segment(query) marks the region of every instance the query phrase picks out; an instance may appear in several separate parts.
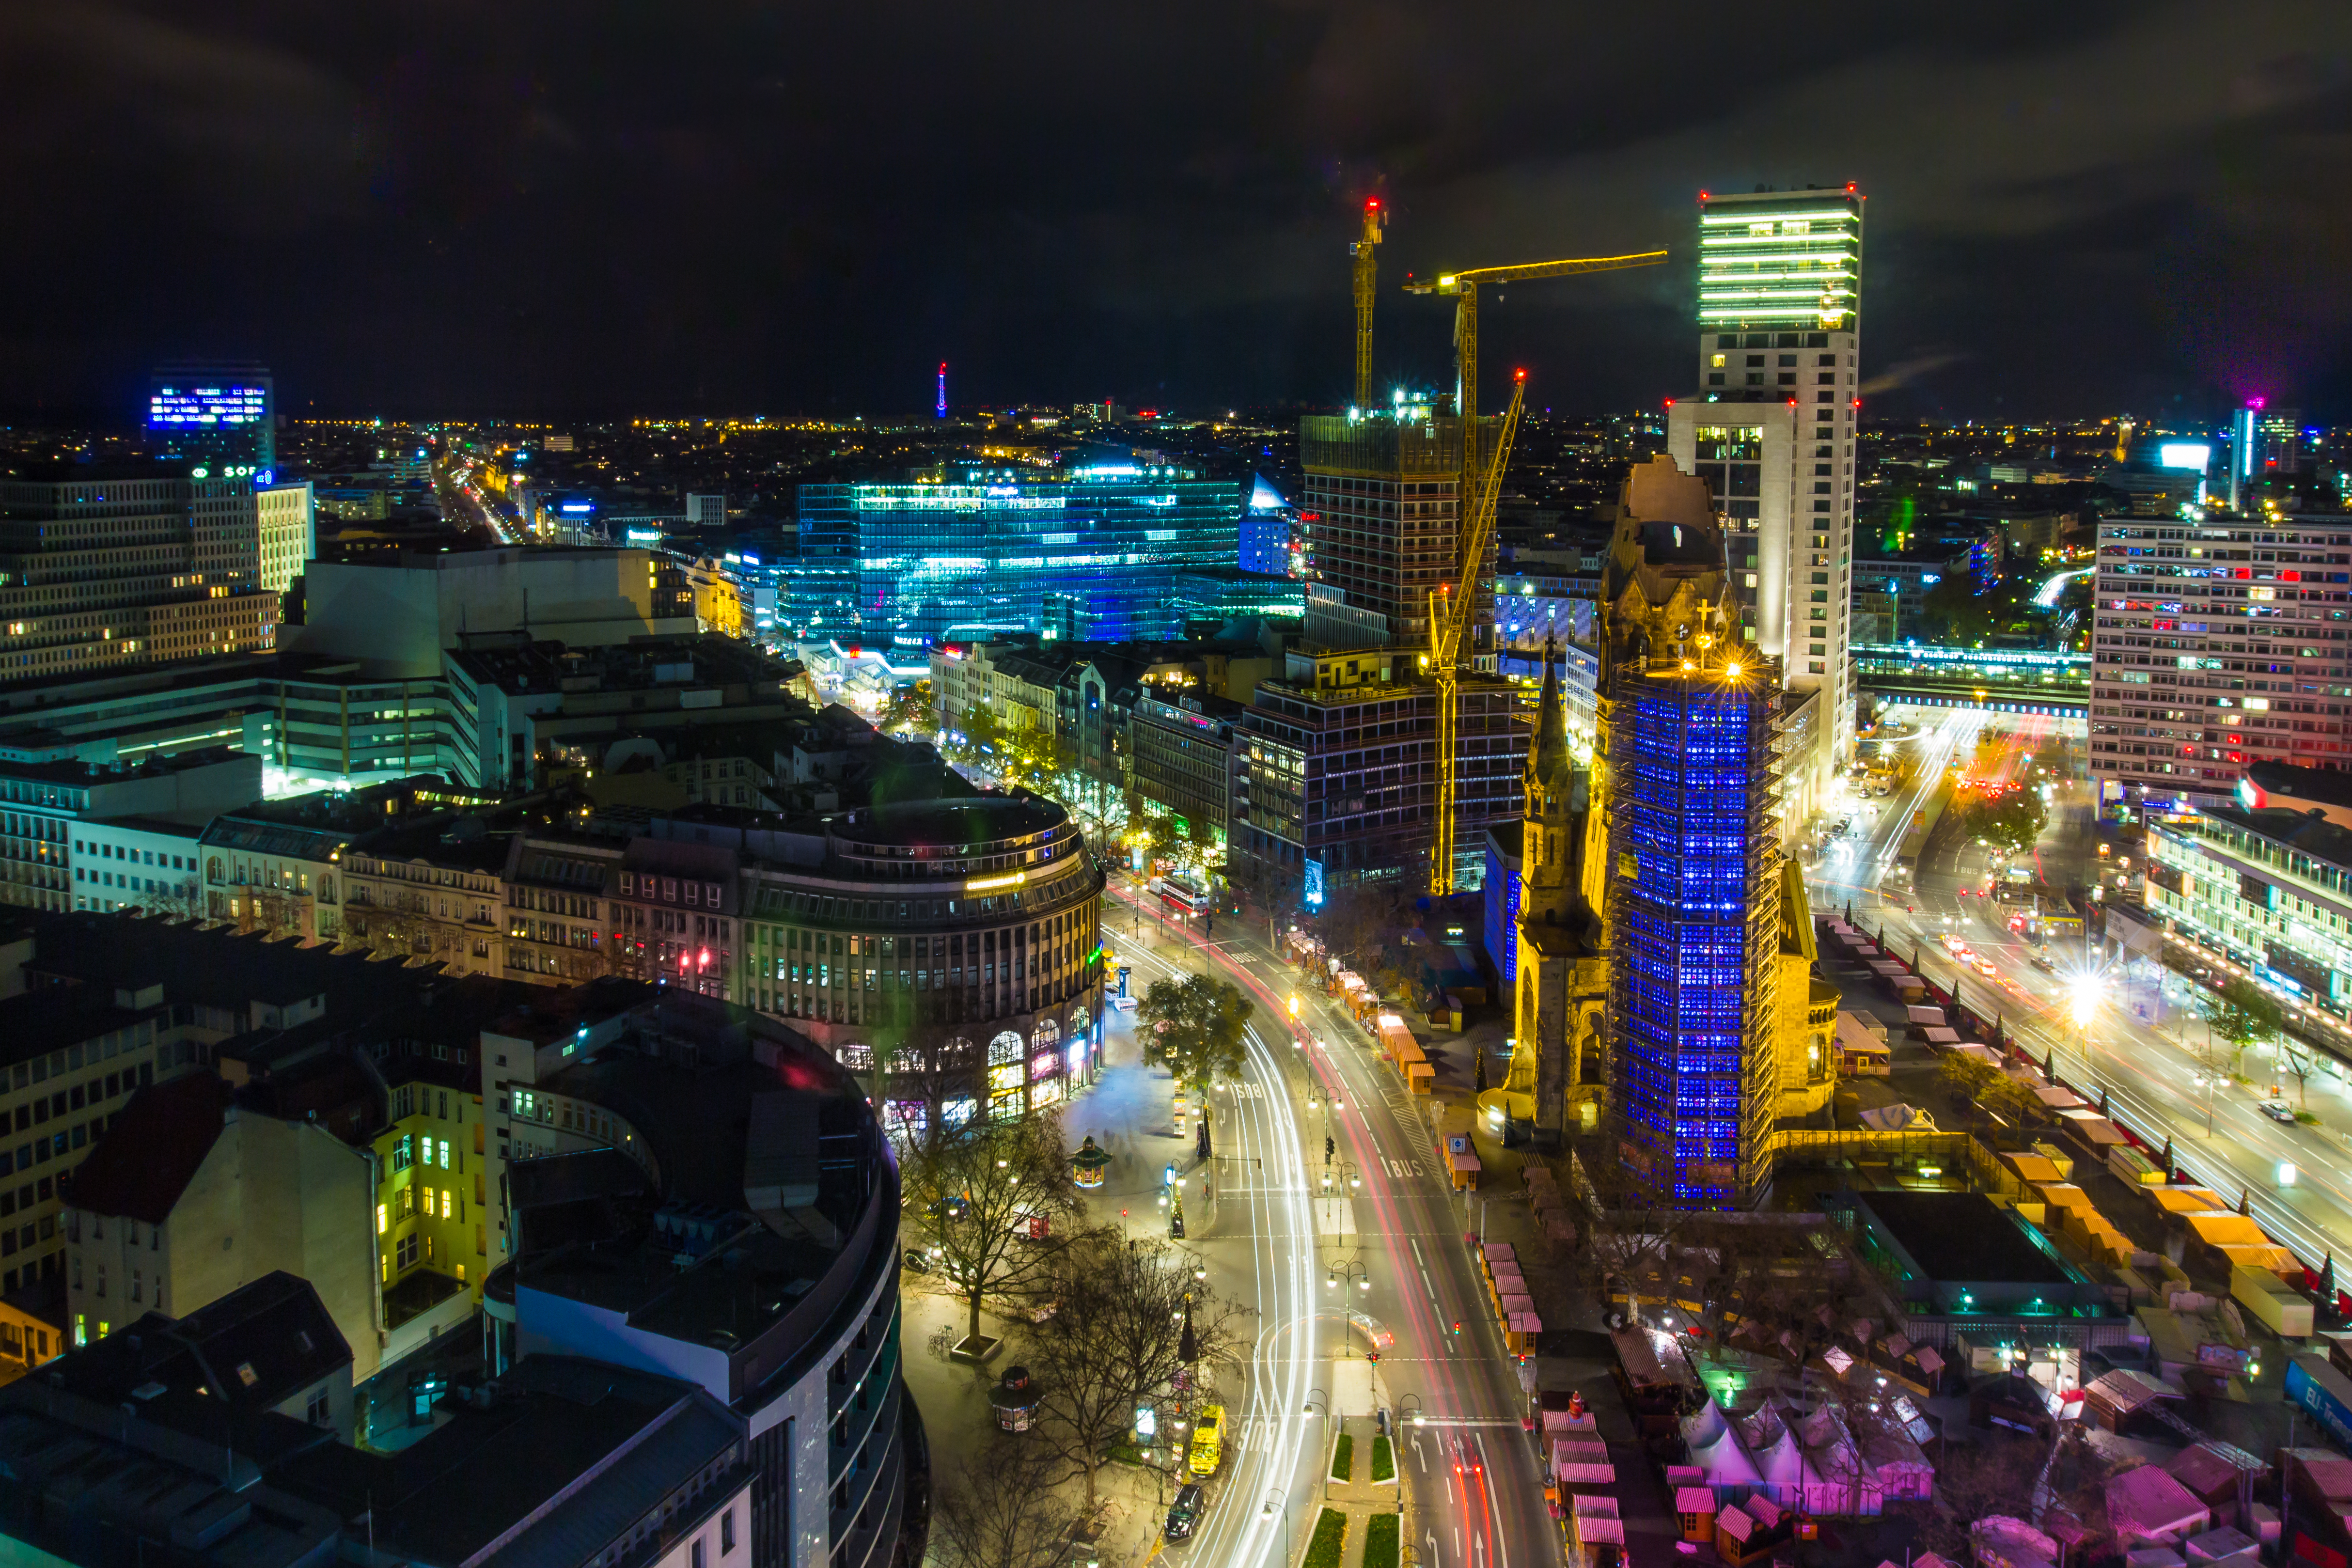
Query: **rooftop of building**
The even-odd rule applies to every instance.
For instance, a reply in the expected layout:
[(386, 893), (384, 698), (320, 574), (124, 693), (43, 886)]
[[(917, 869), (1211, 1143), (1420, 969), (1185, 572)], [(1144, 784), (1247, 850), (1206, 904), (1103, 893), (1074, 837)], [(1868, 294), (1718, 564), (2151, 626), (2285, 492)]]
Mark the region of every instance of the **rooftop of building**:
[(205, 824), (173, 821), (169, 819), (135, 814), (86, 819), (82, 826), (87, 828), (107, 828), (174, 837), (194, 842), (205, 831)]
[(695, 1477), (741, 1450), (742, 1425), (694, 1384), (578, 1358), (533, 1354), (518, 1363), (478, 1405), (457, 1405), (443, 1425), (416, 1443), (391, 1456), (331, 1444), (309, 1450), (272, 1472), (271, 1480), (351, 1520), (369, 1519), (375, 1551), (425, 1563), (497, 1562), (518, 1568), (550, 1568), (591, 1561)]
[(502, 869), (508, 862), (514, 835), (558, 811), (542, 801), (535, 805), (520, 802), (486, 813), (450, 813), (377, 829), (352, 842), (346, 865), (348, 873), (351, 859), (364, 858), (387, 863), (423, 863), (437, 869), (480, 875)]
[(0, 1066), (12, 1066), (53, 1052), (86, 1044), (163, 1012), (162, 1005), (140, 1007), (130, 1005), (135, 998), (113, 985), (101, 984), (86, 986), (39, 986), (0, 1001)]
[(118, 458), (89, 462), (14, 461), (0, 470), (0, 483), (12, 481), (55, 485), (160, 479), (190, 479), (190, 460), (183, 458)]
[(167, 776), (200, 768), (229, 764), (259, 766), (259, 760), (223, 747), (168, 753), (153, 752), (135, 763), (96, 763), (69, 759), (26, 761), (9, 760), (7, 751), (13, 749), (23, 754), (24, 748), (0, 749), (0, 775), (8, 779), (66, 787), (90, 787), (104, 784)]
[[(877, 789), (869, 804), (847, 811), (831, 824), (836, 836), (857, 843), (959, 848), (1048, 833), (1069, 823), (1067, 813), (1057, 804), (1023, 789), (1007, 794), (973, 788), (949, 769), (934, 781), (894, 779), (889, 789)], [(913, 794), (913, 788), (921, 782), (937, 783), (937, 794)]]
[(249, 1467), (269, 1464), (332, 1438), (330, 1433), (271, 1413), (272, 1409), (352, 1365), (352, 1352), (311, 1285), (294, 1275), (278, 1270), (238, 1288), (179, 1320), (153, 1311), (43, 1366), (36, 1375), (6, 1392), (33, 1397), (0, 1400), (0, 1408), (41, 1407), (45, 1391), (88, 1402), (109, 1413), (128, 1408), (136, 1422), (152, 1425), (208, 1446), (216, 1456), (228, 1449)]
[(467, 640), (466, 647), (447, 656), (451, 666), (478, 686), (493, 686), (504, 691), (624, 691), (667, 685), (768, 684), (782, 698), (785, 671), (777, 658), (756, 644), (714, 633), (640, 637), (629, 642), (574, 649), (552, 640), (529, 641), (500, 634)]
[(633, 1160), (610, 1151), (514, 1161), (508, 1168), (520, 1245), (513, 1278), (520, 1287), (578, 1300), (620, 1313), (646, 1331), (735, 1353), (798, 1311), (830, 1312), (839, 1292), (817, 1290), (863, 1226), (897, 1203), (890, 1161), (863, 1092), (830, 1056), (787, 1029), (744, 1009), (681, 992), (664, 991), (629, 1011), (614, 1028), (592, 1024), (593, 1049), (539, 1082), (541, 1090), (601, 1104), (631, 1123), (660, 1176), (658, 1184)]
[(2074, 1278), (2058, 1260), (2035, 1245), (2012, 1216), (1982, 1194), (1920, 1191), (1874, 1190), (1855, 1194), (1857, 1201), (1936, 1282), (2069, 1285)]
[(2280, 803), (2250, 811), (2240, 806), (2207, 806), (2200, 813), (2205, 817), (2240, 829), (2289, 847), (2325, 863), (2340, 868), (2352, 868), (2352, 830), (2314, 810)]
[[(562, 993), (488, 975), (449, 976), (436, 965), (410, 966), (304, 942), (269, 941), (227, 928), (123, 913), (27, 913), (33, 950), (20, 959), (32, 991), (0, 1003), (0, 1030), (9, 1030), (16, 1009), (58, 1008), (49, 1030), (52, 1050), (88, 1021), (142, 1018), (153, 1010), (121, 1007), (157, 988), (166, 1006), (208, 1005), (252, 1025), (239, 1058), (264, 1073), (280, 1071), (341, 1043), (408, 1042), (417, 1049), (470, 1053), (483, 1026), (526, 994), (543, 997)], [(314, 1000), (323, 1003), (323, 1028), (311, 1027), (307, 1018), (289, 1028), (266, 1027), (257, 1011)]]
[(73, 1205), (97, 1215), (133, 1220), (152, 1226), (164, 1224), (223, 1133), (230, 1096), (229, 1087), (205, 1071), (184, 1075), (141, 1089), (114, 1119), (91, 1152), (75, 1171)]
[(324, 790), (275, 800), (261, 800), (216, 816), (202, 832), (205, 844), (286, 858), (322, 859), (355, 837), (375, 830), (410, 812), (439, 813), (465, 801), (491, 798), (451, 786), (437, 775), (421, 774), (349, 791)]
[(2291, 801), (2352, 809), (2352, 773), (2331, 768), (2305, 767), (2276, 761), (2257, 761), (2248, 766), (2246, 776), (2256, 791), (2254, 805), (2259, 808), (2273, 804), (2265, 796), (2278, 796), (2277, 804), (2284, 805)]

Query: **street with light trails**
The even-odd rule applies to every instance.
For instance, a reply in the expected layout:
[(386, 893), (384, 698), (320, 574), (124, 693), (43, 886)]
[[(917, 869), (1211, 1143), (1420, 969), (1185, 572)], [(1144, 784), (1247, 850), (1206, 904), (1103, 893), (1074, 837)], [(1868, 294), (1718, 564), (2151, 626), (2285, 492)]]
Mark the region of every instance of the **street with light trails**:
[[(2062, 1080), (2095, 1102), (2105, 1095), (2113, 1117), (2154, 1146), (2170, 1140), (2181, 1174), (2247, 1204), (2251, 1215), (2313, 1267), (2336, 1251), (2352, 1252), (2352, 1098), (2342, 1077), (2315, 1072), (2307, 1088), (2320, 1126), (2274, 1122), (2256, 1108), (2272, 1096), (2271, 1072), (2292, 1106), (2297, 1087), (2250, 1051), (2243, 1070), (2254, 1085), (2235, 1084), (2207, 1060), (2201, 986), (2176, 974), (2158, 984), (2100, 963), (2080, 937), (2042, 944), (2007, 928), (2008, 907), (1984, 896), (1988, 858), (1948, 833), (1916, 868), (1916, 887), (1906, 885), (1899, 863), (1904, 833), (1956, 760), (2016, 777), (2057, 721), (1970, 710), (1899, 710), (1920, 725), (1905, 788), (1858, 816), (1856, 834), (1835, 841), (1808, 874), (1819, 908), (1852, 909), (1856, 921), (1907, 960), (1916, 950), (1920, 973), (1998, 1016), (2018, 1047), (2038, 1061), (2051, 1058)], [(2057, 790), (2041, 849), (2089, 843), (2089, 790), (2077, 782)], [(1976, 762), (1968, 742), (1982, 729), (2000, 746), (1990, 763)], [(1944, 944), (1949, 935), (1974, 955), (1964, 962)]]
[[(1341, 1361), (1363, 1362), (1371, 1346), (1354, 1311), (1392, 1338), (1379, 1349), (1378, 1394), (1398, 1418), (1398, 1462), (1409, 1500), (1407, 1525), (1423, 1568), (1532, 1568), (1558, 1549), (1534, 1453), (1520, 1426), (1525, 1403), (1465, 1239), (1477, 1221), (1444, 1184), (1427, 1113), (1383, 1066), (1356, 1026), (1282, 964), (1265, 942), (1237, 921), (1217, 926), (1213, 942), (1180, 921), (1158, 951), (1119, 935), (1121, 952), (1138, 955), (1137, 981), (1206, 968), (1238, 985), (1255, 1006), (1246, 1073), (1220, 1108), (1239, 1132), (1239, 1147), (1218, 1143), (1219, 1209), (1201, 1245), (1238, 1294), (1254, 1285), (1262, 1314), (1248, 1406), (1253, 1433), (1191, 1553), (1195, 1563), (1271, 1563), (1283, 1543), (1257, 1531), (1276, 1492), (1286, 1494), (1291, 1553), (1302, 1550), (1328, 1439), (1310, 1403), (1328, 1410)], [(1149, 894), (1115, 883), (1113, 896), (1132, 906), (1131, 929), (1160, 926)], [(1247, 1198), (1248, 1261), (1234, 1254), (1237, 1196)], [(1288, 1010), (1297, 997), (1297, 1035)]]

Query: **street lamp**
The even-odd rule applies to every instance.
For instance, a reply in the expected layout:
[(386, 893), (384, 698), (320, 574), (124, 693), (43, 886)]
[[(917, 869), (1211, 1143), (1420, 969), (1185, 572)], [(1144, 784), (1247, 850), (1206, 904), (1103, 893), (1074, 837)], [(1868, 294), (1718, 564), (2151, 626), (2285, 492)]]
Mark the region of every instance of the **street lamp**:
[(2090, 1032), (2092, 1023), (2095, 1019), (2103, 994), (2102, 977), (2095, 972), (2083, 971), (2067, 982), (2067, 1002), (2069, 1014), (2080, 1035), (2086, 1070), (2097, 1077)]
[(1270, 1488), (1265, 1495), (1262, 1509), (1262, 1517), (1274, 1517), (1279, 1512), (1284, 1542), (1283, 1563), (1286, 1566), (1291, 1559), (1287, 1529), (1287, 1512), (1286, 1493), (1281, 1488)]

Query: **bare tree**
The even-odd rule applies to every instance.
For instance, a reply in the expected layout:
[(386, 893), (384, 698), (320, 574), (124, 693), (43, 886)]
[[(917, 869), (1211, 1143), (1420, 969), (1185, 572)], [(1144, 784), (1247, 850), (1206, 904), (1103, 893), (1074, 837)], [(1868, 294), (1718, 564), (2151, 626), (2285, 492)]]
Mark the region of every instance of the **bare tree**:
[(1614, 1113), (1604, 1116), (1598, 1131), (1576, 1139), (1570, 1158), (1570, 1185), (1583, 1211), (1578, 1217), (1584, 1237), (1576, 1255), (1584, 1283), (1606, 1303), (1612, 1297), (1623, 1296), (1629, 1319), (1639, 1319), (1642, 1296), (1662, 1292), (1667, 1282), (1667, 1261), (1691, 1215), (1654, 1207), (1617, 1153), (1619, 1130)]
[(903, 1163), (906, 1230), (929, 1250), (967, 1305), (969, 1336), (979, 1338), (983, 1301), (1022, 1305), (1041, 1299), (1055, 1284), (1054, 1263), (1085, 1211), (1071, 1177), (1059, 1116), (1049, 1110), (1017, 1118), (970, 1121), (953, 1128), (934, 1121), (911, 1145)]
[(1329, 889), (1315, 925), (1328, 952), (1350, 967), (1362, 968), (1379, 958), (1387, 929), (1393, 923), (1395, 906), (1391, 891), (1373, 884), (1353, 882)]
[(1063, 1468), (1050, 1450), (1019, 1436), (999, 1433), (966, 1449), (940, 1489), (932, 1517), (934, 1547), (943, 1568), (1049, 1568), (1058, 1561), (1075, 1521), (1073, 1510), (1055, 1490)]
[(2298, 1088), (2298, 1110), (2307, 1110), (2307, 1081), (2316, 1068), (2315, 1059), (2307, 1045), (2293, 1037), (2283, 1034), (2279, 1037), (2279, 1059), (2284, 1069), (2294, 1077)]
[(1234, 1357), (1238, 1311), (1196, 1278), (1188, 1259), (1164, 1241), (1133, 1242), (1107, 1232), (1091, 1234), (1060, 1254), (1053, 1266), (1055, 1312), (1023, 1333), (1024, 1356), (1038, 1378), (1037, 1434), (1086, 1480), (1088, 1516), (1097, 1503), (1097, 1479), (1112, 1447), (1134, 1426), (1139, 1408), (1154, 1404), (1192, 1364), (1216, 1366)]

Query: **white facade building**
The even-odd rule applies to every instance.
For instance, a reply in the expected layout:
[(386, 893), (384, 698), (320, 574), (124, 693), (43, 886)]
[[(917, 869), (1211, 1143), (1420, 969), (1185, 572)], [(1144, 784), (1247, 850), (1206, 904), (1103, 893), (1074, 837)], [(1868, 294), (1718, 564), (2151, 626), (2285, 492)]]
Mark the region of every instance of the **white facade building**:
[(203, 823), (182, 823), (145, 816), (127, 816), (73, 824), (70, 858), (74, 909), (105, 912), (131, 908), (165, 915), (200, 917), (204, 911), (200, 888), (198, 842), (206, 828)]
[(261, 487), (255, 493), (259, 535), (259, 583), (264, 589), (283, 594), (315, 554), (315, 506), (312, 486), (308, 480)]
[(1706, 471), (1729, 525), (1733, 581), (1752, 596), (1748, 631), (1761, 651), (1781, 658), (1788, 689), (1821, 691), (1828, 729), (1818, 766), (1827, 775), (1853, 753), (1853, 684), (1849, 658), (1864, 198), (1847, 186), (1701, 196), (1699, 216), (1699, 393), (1670, 411), (1669, 452), (1685, 471)]

